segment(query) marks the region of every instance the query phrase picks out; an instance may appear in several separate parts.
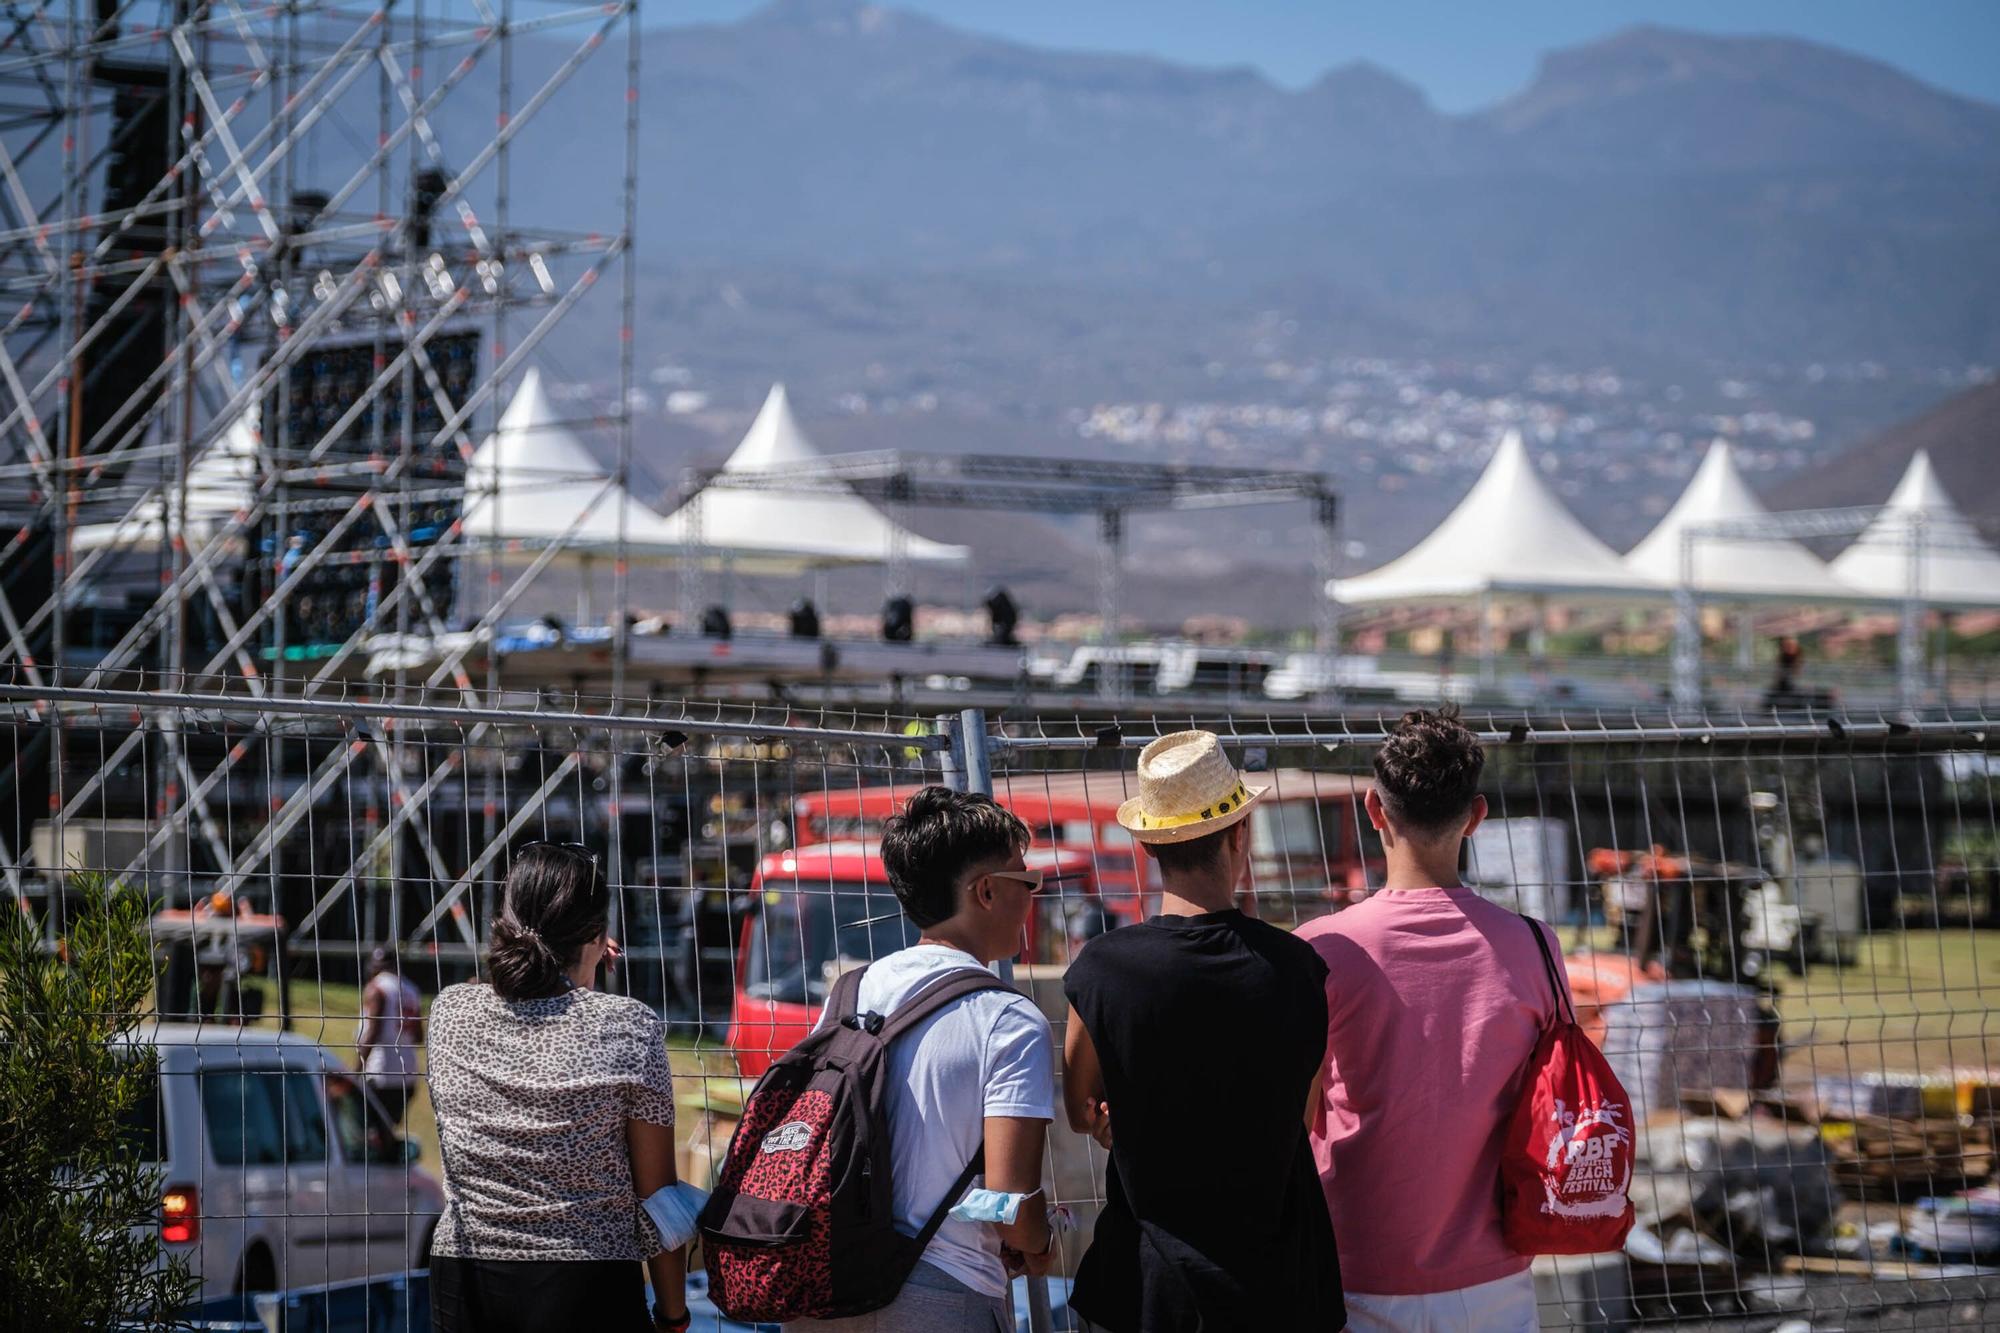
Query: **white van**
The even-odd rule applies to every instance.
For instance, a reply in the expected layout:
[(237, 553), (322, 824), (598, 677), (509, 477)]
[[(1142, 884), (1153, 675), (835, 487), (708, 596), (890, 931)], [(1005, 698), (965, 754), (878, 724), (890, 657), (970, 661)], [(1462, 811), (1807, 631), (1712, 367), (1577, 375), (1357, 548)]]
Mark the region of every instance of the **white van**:
[(357, 1076), (321, 1045), (292, 1034), (220, 1024), (155, 1023), (131, 1035), (129, 1043), (158, 1051), (160, 1079), (128, 1117), (145, 1155), (162, 1167), (161, 1235), (167, 1252), (188, 1254), (204, 1300), (240, 1293), (322, 1284), (428, 1266), (429, 1242), (444, 1200), (437, 1178), (415, 1165), (418, 1145), (399, 1136)]

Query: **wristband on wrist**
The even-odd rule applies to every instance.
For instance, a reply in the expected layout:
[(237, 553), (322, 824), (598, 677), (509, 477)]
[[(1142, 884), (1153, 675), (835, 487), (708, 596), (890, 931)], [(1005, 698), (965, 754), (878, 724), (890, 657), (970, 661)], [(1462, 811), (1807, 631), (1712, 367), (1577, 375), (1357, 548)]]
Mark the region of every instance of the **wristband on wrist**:
[(663, 1333), (683, 1333), (690, 1328), (691, 1321), (691, 1310), (684, 1308), (682, 1313), (676, 1317), (669, 1316), (663, 1303), (656, 1303), (651, 1311), (655, 1328)]

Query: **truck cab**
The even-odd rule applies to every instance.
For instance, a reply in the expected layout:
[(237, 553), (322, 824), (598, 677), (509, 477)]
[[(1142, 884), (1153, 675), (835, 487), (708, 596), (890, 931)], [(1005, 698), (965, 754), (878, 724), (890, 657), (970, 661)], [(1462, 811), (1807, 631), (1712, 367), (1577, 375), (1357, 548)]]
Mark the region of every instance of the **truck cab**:
[[(813, 1029), (834, 982), (843, 972), (915, 943), (919, 932), (903, 915), (874, 842), (842, 841), (798, 848), (764, 858), (752, 888), (752, 907), (743, 925), (728, 1042), (744, 1075), (757, 1076)], [(1098, 903), (1089, 858), (1072, 851), (1031, 848), (1027, 863), (1048, 873), (1024, 934), (1021, 958), (1029, 962), (1066, 963), (1074, 948), (1112, 923)]]

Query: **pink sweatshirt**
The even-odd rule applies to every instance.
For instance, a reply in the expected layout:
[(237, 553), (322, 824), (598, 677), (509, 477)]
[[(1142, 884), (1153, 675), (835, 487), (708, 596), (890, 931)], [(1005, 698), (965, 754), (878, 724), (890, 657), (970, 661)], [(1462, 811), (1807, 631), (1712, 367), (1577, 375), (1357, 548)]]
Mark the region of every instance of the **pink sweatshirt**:
[(1329, 1039), (1323, 1120), (1311, 1139), (1338, 1242), (1345, 1288), (1365, 1294), (1411, 1295), (1453, 1290), (1511, 1276), (1530, 1265), (1502, 1239), (1498, 1205), (1500, 1143), (1520, 1091), (1528, 1059), (1555, 1009), (1545, 967), (1523, 919), (1463, 888), (1378, 891), (1362, 904), (1299, 928), (1328, 965)]

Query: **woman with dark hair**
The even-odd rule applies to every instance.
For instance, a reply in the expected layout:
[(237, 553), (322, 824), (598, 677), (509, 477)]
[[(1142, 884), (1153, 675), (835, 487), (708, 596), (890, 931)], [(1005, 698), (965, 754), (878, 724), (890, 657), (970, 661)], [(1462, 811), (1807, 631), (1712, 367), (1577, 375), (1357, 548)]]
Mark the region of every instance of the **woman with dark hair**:
[[(695, 1206), (675, 1180), (671, 1075), (660, 1016), (638, 1001), (593, 990), (598, 966), (617, 949), (608, 937), (609, 889), (594, 852), (577, 844), (535, 843), (516, 854), (492, 934), (487, 981), (450, 985), (434, 1001), (430, 1023), (429, 1080), (439, 1133), (446, 1198), (431, 1256), (432, 1319), (438, 1333), (499, 1333), (566, 1328), (626, 1331), (686, 1329), (685, 1256)], [(639, 1261), (650, 1267), (656, 1299), (648, 1318)]]

